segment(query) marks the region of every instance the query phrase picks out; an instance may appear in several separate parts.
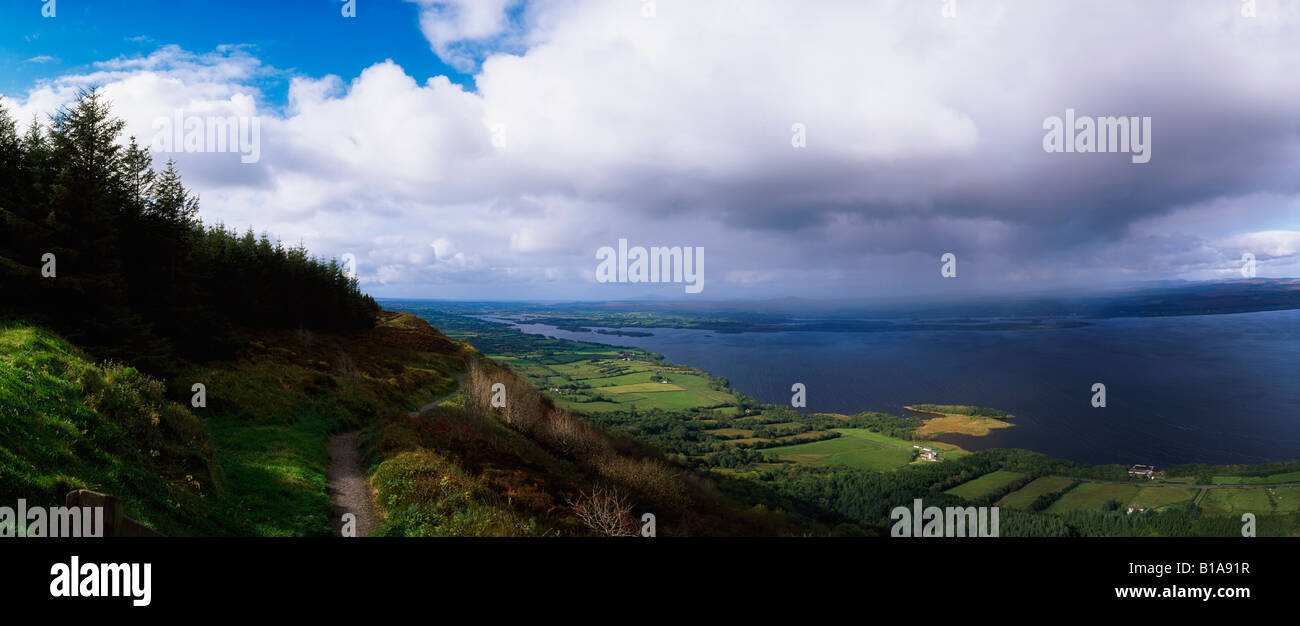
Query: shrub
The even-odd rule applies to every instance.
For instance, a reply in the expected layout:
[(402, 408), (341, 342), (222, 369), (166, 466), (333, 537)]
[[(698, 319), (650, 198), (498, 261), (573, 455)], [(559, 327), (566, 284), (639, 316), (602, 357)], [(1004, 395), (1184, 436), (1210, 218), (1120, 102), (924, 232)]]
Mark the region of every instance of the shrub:
[(496, 497), (480, 480), (465, 473), (455, 463), (430, 450), (423, 449), (402, 453), (380, 464), (370, 480), (377, 493), (377, 501), (385, 517), (378, 533), (391, 536), (529, 536), (537, 534), (535, 521), (521, 515)]
[(593, 532), (603, 536), (615, 537), (636, 536), (638, 528), (631, 512), (633, 507), (626, 498), (615, 489), (601, 487), (589, 493), (581, 492), (576, 498), (569, 500), (568, 504), (575, 515)]

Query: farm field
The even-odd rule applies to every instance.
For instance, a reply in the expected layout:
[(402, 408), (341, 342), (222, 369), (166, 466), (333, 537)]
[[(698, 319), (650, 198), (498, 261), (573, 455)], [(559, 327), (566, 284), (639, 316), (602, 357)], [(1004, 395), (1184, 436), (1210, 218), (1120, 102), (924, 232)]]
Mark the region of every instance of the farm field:
[(1233, 485), (1272, 484), (1300, 482), (1300, 472), (1290, 472), (1261, 477), (1257, 476), (1216, 476), (1212, 478), (1212, 484)]
[(1195, 498), (1199, 490), (1192, 488), (1169, 486), (1154, 486), (1150, 487), (1142, 487), (1134, 498), (1128, 502), (1121, 504), (1140, 505), (1150, 509), (1189, 501)]
[[(971, 454), (957, 445), (938, 442), (915, 442), (892, 437), (861, 428), (836, 428), (832, 431), (842, 434), (839, 438), (794, 445), (763, 449), (763, 453), (774, 460), (798, 463), (807, 463), (824, 466), (846, 466), (886, 471), (896, 469), (911, 462), (922, 463), (927, 461), (913, 461), (917, 452), (914, 444), (933, 448), (941, 457), (954, 458)], [(737, 439), (738, 443), (764, 441), (756, 439)], [(817, 433), (805, 433), (810, 436)]]
[(1257, 515), (1300, 512), (1300, 487), (1264, 488), (1252, 488), (1212, 489), (1208, 490), (1200, 505), (1205, 512), (1211, 514), (1221, 514), (1238, 515), (1242, 513), (1253, 513)]
[(1116, 500), (1122, 505), (1131, 501), (1139, 493), (1140, 487), (1125, 485), (1115, 485), (1096, 483), (1083, 483), (1065, 494), (1048, 508), (1047, 512), (1054, 513), (1072, 510), (1100, 510), (1109, 500)]
[(1269, 513), (1274, 509), (1266, 489), (1244, 489), (1209, 489), (1199, 505), (1208, 514), (1239, 514), (1248, 512), (1258, 514)]
[(590, 410), (592, 404), (598, 403), (622, 408), (675, 410), (726, 406), (733, 404), (736, 398), (729, 392), (709, 389), (709, 382), (701, 376), (648, 361), (624, 361), (614, 356), (601, 361), (599, 369), (588, 362), (558, 366), (537, 365), (546, 371), (544, 378), (552, 393), (562, 405), (579, 410)]
[(1300, 487), (1286, 487), (1284, 488), (1274, 488), (1270, 489), (1274, 505), (1274, 511), (1278, 513), (1291, 513), (1300, 512)]
[(554, 398), (561, 406), (582, 412), (606, 412), (632, 410), (682, 410), (716, 408), (723, 415), (736, 415), (739, 397), (730, 390), (713, 389), (706, 375), (689, 369), (662, 363), (646, 353), (630, 349), (622, 350), (573, 342), (567, 351), (557, 355), (528, 354), (496, 357), (533, 382)]
[(979, 477), (947, 490), (946, 493), (969, 499), (979, 498), (994, 492), (1025, 477), (1022, 473), (1005, 470), (998, 470)]
[(1043, 495), (1060, 491), (1075, 482), (1069, 479), (1058, 477), (1039, 477), (1022, 488), (1005, 496), (997, 502), (997, 506), (1025, 510), (1029, 509), (1033, 502)]
[(727, 439), (732, 439), (753, 438), (754, 429), (732, 428), (717, 428), (704, 431), (711, 435)]
[(910, 462), (914, 455), (914, 450), (909, 444), (906, 448), (851, 435), (846, 435), (833, 439), (765, 449), (763, 453), (773, 459), (797, 463), (806, 463), (828, 466), (835, 465), (880, 470), (893, 470)]
[[(692, 369), (664, 363), (648, 352), (634, 349), (526, 336), (515, 333), (501, 333), (510, 341), (492, 340), (507, 352), (491, 356), (526, 378), (563, 407), (589, 414), (651, 410), (675, 411), (712, 408), (725, 417), (737, 414), (738, 395), (728, 390), (713, 389), (707, 375)], [(479, 341), (485, 337), (474, 335)]]
[(912, 445), (919, 445), (931, 448), (938, 452), (942, 458), (957, 458), (971, 453), (954, 444), (932, 441), (910, 441), (896, 438), (862, 428), (837, 428), (832, 430), (843, 435), (892, 446), (912, 449)]

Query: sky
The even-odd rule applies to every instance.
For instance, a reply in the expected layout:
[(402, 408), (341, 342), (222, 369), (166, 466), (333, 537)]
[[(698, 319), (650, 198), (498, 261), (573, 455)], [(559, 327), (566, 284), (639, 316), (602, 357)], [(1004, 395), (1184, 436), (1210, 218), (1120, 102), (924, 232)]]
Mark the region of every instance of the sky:
[[(1060, 290), (1100, 290), (1150, 281), (1238, 279), (1248, 253), (1259, 277), (1300, 276), (1300, 3), (1277, 0), (1178, 0), (1066, 2), (967, 0), (289, 0), (283, 2), (110, 0), (2, 0), (0, 9), (0, 103), (24, 125), (45, 118), (84, 87), (102, 88), (132, 135), (153, 148), (158, 165), (174, 157), (207, 222), (257, 230), (328, 257), (352, 256), (363, 290), (379, 297), (494, 300), (541, 299), (752, 299), (790, 296), (862, 300)], [(675, 283), (602, 282), (597, 251), (628, 245), (704, 249), (699, 293)], [(159, 140), (176, 116), (185, 124), (242, 117), (257, 158), (208, 140), (189, 153)], [(1075, 138), (1100, 118), (1129, 117), (1142, 151), (1054, 151), (1091, 145)], [(1052, 120), (1074, 120), (1054, 142)]]

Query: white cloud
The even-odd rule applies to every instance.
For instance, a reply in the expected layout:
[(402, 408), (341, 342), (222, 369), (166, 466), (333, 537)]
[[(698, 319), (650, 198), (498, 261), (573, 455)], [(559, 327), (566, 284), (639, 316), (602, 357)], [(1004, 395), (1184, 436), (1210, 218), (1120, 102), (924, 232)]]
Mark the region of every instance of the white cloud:
[(469, 72), (476, 68), (477, 58), (493, 44), (500, 44), (503, 37), (510, 33), (509, 8), (519, 4), (519, 0), (406, 0), (420, 5), (420, 28), (430, 43), (432, 50), (445, 62), (463, 72)]
[[(958, 19), (942, 19), (938, 3), (754, 0), (743, 2), (657, 1), (655, 18), (644, 18), (639, 1), (543, 0), (518, 9), (510, 0), (414, 1), (421, 6), (420, 26), (435, 53), (458, 68), (479, 68), (471, 91), (438, 76), (421, 83), (392, 61), (378, 61), (354, 77), (292, 76), (285, 110), (267, 108), (260, 79), (286, 74), (262, 64), (247, 48), (230, 46), (202, 55), (168, 45), (147, 56), (107, 60), (83, 74), (51, 78), (20, 98), (19, 120), (53, 110), (83, 86), (100, 83), (137, 136), (149, 137), (152, 121), (177, 109), (216, 115), (262, 116), (263, 161), (248, 167), (231, 155), (177, 154), (187, 180), (203, 194), (205, 216), (274, 232), (325, 255), (358, 254), (363, 281), (382, 295), (496, 295), (504, 284), (512, 297), (600, 295), (591, 279), (594, 249), (626, 237), (641, 245), (702, 245), (709, 249), (709, 270), (723, 276), (711, 297), (763, 287), (777, 293), (917, 291), (937, 289), (939, 253), (958, 252), (964, 289), (1051, 284), (1088, 285), (1122, 277), (1164, 278), (1224, 265), (1227, 249), (1242, 242), (1294, 256), (1295, 181), (1297, 128), (1291, 103), (1300, 101), (1300, 83), (1285, 79), (1299, 62), (1296, 6), (1260, 2), (1260, 19), (1246, 23), (1223, 11), (1177, 2), (1102, 2), (1086, 13), (1052, 3), (963, 1)], [(1041, 149), (1041, 120), (1068, 107), (1099, 115), (1154, 115), (1155, 160), (1143, 170), (1102, 155), (1045, 155)], [(807, 127), (807, 149), (791, 147), (791, 125)], [(494, 128), (504, 129), (504, 144), (493, 145)]]
[(1216, 247), (1225, 250), (1233, 250), (1237, 249), (1254, 254), (1260, 258), (1283, 258), (1294, 257), (1300, 254), (1300, 231), (1290, 230), (1286, 231), (1267, 231), (1239, 234), (1215, 243)]

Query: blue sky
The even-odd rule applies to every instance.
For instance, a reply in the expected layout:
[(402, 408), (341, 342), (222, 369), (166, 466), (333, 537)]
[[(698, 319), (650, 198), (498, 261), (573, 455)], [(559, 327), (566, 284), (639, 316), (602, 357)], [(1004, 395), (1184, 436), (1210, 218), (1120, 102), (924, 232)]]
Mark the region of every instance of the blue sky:
[[(41, 18), (42, 0), (7, 0), (0, 9), (0, 101), (22, 125), (51, 113), (86, 86), (102, 87), (130, 134), (155, 147), (156, 162), (175, 158), (207, 221), (263, 231), (331, 258), (354, 255), (363, 288), (376, 296), (478, 299), (756, 298), (790, 296), (862, 299), (1109, 288), (1146, 281), (1236, 278), (1248, 253), (1263, 277), (1300, 275), (1300, 24), (1300, 3), (1272, 0), (1244, 4), (1231, 0), (1098, 0), (1082, 3), (997, 0), (357, 0), (357, 19), (344, 18), (337, 0), (56, 0), (56, 18)], [(687, 293), (682, 285), (598, 281), (599, 249), (627, 246), (704, 248), (703, 292)], [(1071, 111), (1085, 118), (1151, 119), (1150, 160), (1138, 164), (1127, 154), (1047, 151), (1043, 129)], [(259, 122), (257, 159), (204, 146), (190, 153), (155, 143), (177, 114), (187, 121), (238, 117)], [(939, 272), (947, 253), (957, 258), (957, 281)]]
[(472, 88), (473, 78), (440, 61), (418, 27), (419, 5), (395, 0), (359, 0), (356, 18), (342, 18), (342, 0), (271, 0), (263, 2), (240, 2), (209, 0), (56, 0), (54, 19), (41, 17), (42, 0), (5, 0), (4, 16), (0, 21), (0, 93), (20, 92), (52, 74), (85, 71), (93, 63), (115, 58), (147, 55), (166, 43), (200, 53), (225, 45), (239, 45), (281, 74), (266, 78), (263, 87), (269, 105), (282, 106), (287, 95), (287, 78), (294, 75), (355, 77), (375, 62), (391, 59), (419, 81), (441, 74)]

